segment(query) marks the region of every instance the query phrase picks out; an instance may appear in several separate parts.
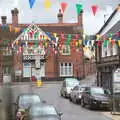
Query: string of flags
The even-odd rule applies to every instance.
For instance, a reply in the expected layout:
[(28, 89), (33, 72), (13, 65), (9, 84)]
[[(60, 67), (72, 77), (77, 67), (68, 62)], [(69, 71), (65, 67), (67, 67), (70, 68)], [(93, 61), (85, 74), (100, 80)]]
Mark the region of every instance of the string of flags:
[[(83, 9), (83, 5), (79, 3), (76, 3), (76, 11), (78, 15), (80, 14)], [(63, 13), (64, 13), (68, 6), (68, 3), (66, 2), (60, 2), (60, 6)], [(44, 0), (44, 6), (45, 8), (49, 8), (53, 5), (52, 4), (51, 0)], [(91, 8), (92, 11), (94, 16), (95, 16), (97, 11), (98, 7), (97, 5), (92, 5)], [(37, 0), (29, 0), (29, 5), (31, 9), (32, 9), (36, 1)]]

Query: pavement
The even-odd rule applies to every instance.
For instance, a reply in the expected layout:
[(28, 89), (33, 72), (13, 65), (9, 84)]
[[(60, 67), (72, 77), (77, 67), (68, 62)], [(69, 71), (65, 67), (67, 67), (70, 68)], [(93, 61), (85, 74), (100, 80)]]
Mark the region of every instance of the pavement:
[(111, 114), (111, 112), (103, 112), (104, 115), (112, 120), (120, 120), (120, 112), (115, 114)]

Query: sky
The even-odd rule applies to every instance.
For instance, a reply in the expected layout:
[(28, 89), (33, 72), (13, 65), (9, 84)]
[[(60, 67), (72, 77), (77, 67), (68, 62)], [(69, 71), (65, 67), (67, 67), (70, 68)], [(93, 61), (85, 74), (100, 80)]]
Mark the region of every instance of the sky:
[[(64, 22), (69, 23), (73, 22), (77, 22), (77, 20), (76, 3), (79, 3), (83, 5), (83, 12), (84, 10), (83, 17), (83, 23), (85, 34), (91, 35), (97, 33), (103, 25), (104, 23), (104, 21), (106, 21), (117, 6), (120, 2), (120, 0), (50, 0), (51, 2), (51, 7), (48, 9), (47, 10), (44, 6), (44, 0), (36, 0), (34, 5), (32, 9), (30, 9), (29, 2), (29, 0), (0, 0), (0, 16), (4, 16), (3, 15), (7, 16), (7, 22), (10, 23), (11, 23), (11, 9), (15, 8), (15, 7), (19, 9), (19, 23), (33, 23), (31, 22), (38, 23), (56, 23), (58, 22), (57, 18), (57, 14), (60, 7), (60, 3), (62, 2), (66, 2), (68, 5), (64, 13)], [(98, 7), (95, 17), (93, 14), (91, 8), (92, 5), (96, 4)], [(104, 15), (106, 15), (105, 19), (104, 16)]]

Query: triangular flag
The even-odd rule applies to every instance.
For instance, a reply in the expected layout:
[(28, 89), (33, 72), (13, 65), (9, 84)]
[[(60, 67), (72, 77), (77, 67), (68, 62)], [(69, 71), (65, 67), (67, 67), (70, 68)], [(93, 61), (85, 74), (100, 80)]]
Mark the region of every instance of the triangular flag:
[(82, 4), (76, 4), (77, 14), (77, 15), (81, 15), (80, 14), (82, 10), (82, 6), (83, 8)]
[(29, 0), (29, 3), (31, 10), (35, 2), (35, 0)]
[(120, 40), (118, 40), (118, 45), (120, 48)]
[(62, 2), (61, 5), (61, 7), (63, 12), (63, 14), (66, 9), (68, 4), (66, 2)]
[(93, 5), (91, 6), (93, 14), (95, 16), (98, 6), (97, 5)]
[(51, 1), (49, 0), (45, 0), (44, 4), (45, 8), (50, 8), (51, 6)]
[(16, 33), (20, 32), (20, 28), (16, 27), (15, 28), (15, 33)]

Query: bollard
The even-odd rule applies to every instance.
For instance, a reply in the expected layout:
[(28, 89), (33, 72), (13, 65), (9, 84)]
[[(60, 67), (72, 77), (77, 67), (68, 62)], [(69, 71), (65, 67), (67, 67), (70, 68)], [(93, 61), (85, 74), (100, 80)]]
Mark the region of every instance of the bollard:
[(41, 80), (37, 80), (37, 87), (41, 87), (43, 85)]

